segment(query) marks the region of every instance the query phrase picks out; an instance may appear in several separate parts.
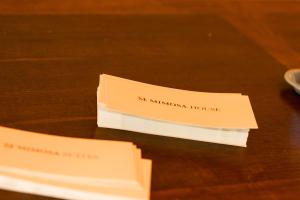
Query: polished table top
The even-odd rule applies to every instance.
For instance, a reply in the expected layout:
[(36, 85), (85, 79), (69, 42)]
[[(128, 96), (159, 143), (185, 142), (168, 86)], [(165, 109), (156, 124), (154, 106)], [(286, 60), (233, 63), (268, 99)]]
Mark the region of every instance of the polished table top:
[[(300, 195), (300, 97), (284, 82), (283, 75), (287, 68), (272, 57), (262, 48), (240, 32), (225, 20), (216, 14), (200, 14), (178, 15), (174, 14), (138, 15), (82, 15), (0, 16), (0, 125), (50, 134), (87, 138), (132, 141), (142, 149), (143, 157), (153, 159), (151, 199), (157, 200), (176, 199), (295, 199)], [(98, 128), (96, 124), (96, 90), (100, 73), (105, 73), (148, 83), (188, 90), (211, 92), (235, 92), (249, 95), (258, 124), (259, 129), (250, 131), (247, 148), (237, 147), (135, 133), (126, 131)], [(51, 199), (45, 197), (11, 192), (0, 190), (0, 199)]]

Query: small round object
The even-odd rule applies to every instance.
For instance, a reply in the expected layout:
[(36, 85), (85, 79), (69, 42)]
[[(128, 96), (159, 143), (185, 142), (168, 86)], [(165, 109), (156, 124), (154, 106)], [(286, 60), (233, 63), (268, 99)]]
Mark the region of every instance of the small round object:
[(285, 72), (284, 77), (287, 83), (292, 86), (297, 93), (300, 94), (300, 69), (291, 69)]

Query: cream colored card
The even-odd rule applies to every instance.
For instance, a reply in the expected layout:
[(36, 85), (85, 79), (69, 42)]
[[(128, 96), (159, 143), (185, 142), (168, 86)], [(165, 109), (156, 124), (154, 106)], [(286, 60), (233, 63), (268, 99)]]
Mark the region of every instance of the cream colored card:
[(92, 185), (105, 185), (118, 186), (123, 185), (134, 188), (138, 187), (142, 187), (143, 177), (141, 167), (141, 153), (132, 143), (112, 141), (72, 138), (35, 133), (8, 128), (0, 127), (0, 171), (5, 172), (11, 172), (17, 174), (24, 175), (29, 174), (36, 177), (44, 177), (55, 180), (55, 179), (67, 182), (83, 182)]
[[(257, 128), (257, 124), (253, 112), (248, 96), (237, 94), (210, 93), (189, 91), (157, 86), (121, 78), (109, 75), (103, 74), (100, 77), (100, 84), (98, 94), (98, 100), (102, 108), (111, 111), (123, 113), (155, 120), (165, 121), (167, 122), (212, 128), (241, 129)], [(99, 116), (101, 117), (101, 112)]]

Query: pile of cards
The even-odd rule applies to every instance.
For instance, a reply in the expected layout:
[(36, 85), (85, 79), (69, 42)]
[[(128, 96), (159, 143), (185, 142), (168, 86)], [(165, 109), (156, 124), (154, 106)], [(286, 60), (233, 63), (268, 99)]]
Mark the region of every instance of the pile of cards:
[(102, 74), (97, 92), (98, 116), (97, 121), (99, 127), (113, 128), (164, 136), (174, 137), (195, 140), (217, 143), (246, 147), (249, 129), (258, 128), (250, 102), (249, 97), (238, 93), (217, 93), (199, 92), (176, 89), (153, 85), (108, 75)]
[(66, 199), (85, 200), (97, 200), (101, 199), (118, 200), (128, 199), (141, 200), (146, 200), (150, 198), (151, 161), (146, 159), (141, 159), (141, 150), (137, 148), (133, 143), (126, 142), (73, 138), (41, 134), (1, 127), (0, 128), (0, 188), (13, 191), (42, 195), (46, 196)]

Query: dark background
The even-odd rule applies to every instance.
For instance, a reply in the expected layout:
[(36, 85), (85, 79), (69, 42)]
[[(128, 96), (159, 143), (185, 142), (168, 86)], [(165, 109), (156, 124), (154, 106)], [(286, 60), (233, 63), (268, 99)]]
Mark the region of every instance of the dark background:
[[(248, 1), (244, 2), (222, 1), (119, 1), (114, 2), (90, 1), (85, 2), (77, 1), (4, 1), (0, 5), (0, 125), (50, 134), (75, 137), (132, 141), (142, 149), (143, 157), (153, 159), (151, 199), (272, 199), (297, 199), (300, 193), (300, 97), (284, 82), (283, 75), (288, 68), (299, 67), (300, 34), (300, 4), (292, 1)], [(149, 83), (188, 90), (215, 92), (234, 92), (248, 94), (260, 129), (250, 131), (247, 148), (236, 147), (135, 133), (126, 131), (98, 128), (96, 124), (96, 92), (100, 72)], [(48, 199), (43, 197), (0, 190), (0, 199)]]

